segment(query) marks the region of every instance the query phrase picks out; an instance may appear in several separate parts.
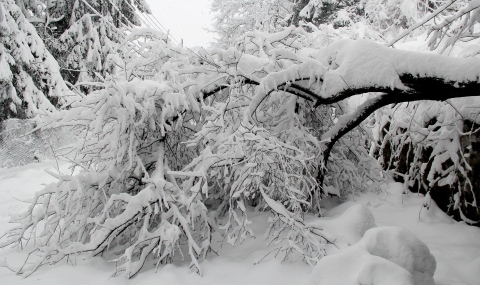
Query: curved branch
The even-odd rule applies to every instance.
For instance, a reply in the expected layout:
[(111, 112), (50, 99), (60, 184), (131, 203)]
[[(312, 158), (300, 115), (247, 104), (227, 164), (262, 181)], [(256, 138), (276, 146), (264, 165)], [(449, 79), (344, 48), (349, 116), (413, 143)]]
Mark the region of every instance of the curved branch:
[[(411, 89), (405, 91), (401, 90), (392, 90), (374, 98), (369, 99), (361, 105), (353, 112), (340, 117), (338, 123), (331, 129), (323, 135), (322, 140), (330, 139), (324, 152), (323, 162), (326, 168), (331, 151), (338, 140), (356, 127), (376, 110), (387, 105), (397, 103), (425, 100), (444, 101), (448, 99), (480, 95), (480, 82), (468, 82), (464, 83), (452, 82), (446, 82), (439, 78), (427, 78), (415, 77), (409, 73), (400, 77), (403, 83)], [(319, 173), (318, 181), (323, 182), (323, 174)], [(353, 94), (358, 90), (352, 89), (347, 91)], [(381, 89), (372, 88), (373, 92), (377, 92)]]

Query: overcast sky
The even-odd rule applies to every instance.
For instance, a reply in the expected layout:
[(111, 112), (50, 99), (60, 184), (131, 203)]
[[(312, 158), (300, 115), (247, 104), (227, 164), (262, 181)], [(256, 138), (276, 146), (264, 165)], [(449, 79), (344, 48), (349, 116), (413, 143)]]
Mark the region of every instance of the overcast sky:
[(211, 28), (212, 18), (210, 11), (211, 0), (146, 0), (152, 10), (152, 13), (165, 28), (170, 30), (170, 33), (178, 40), (183, 39), (184, 45), (189, 47), (198, 46), (207, 46), (209, 42), (214, 42), (214, 34), (206, 31), (205, 28)]

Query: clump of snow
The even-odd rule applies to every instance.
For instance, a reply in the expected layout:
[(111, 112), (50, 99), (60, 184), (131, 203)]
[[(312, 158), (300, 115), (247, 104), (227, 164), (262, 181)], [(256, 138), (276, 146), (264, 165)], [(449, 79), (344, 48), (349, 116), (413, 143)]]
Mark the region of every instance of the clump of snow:
[(311, 55), (322, 64), (329, 67), (323, 78), (322, 95), (326, 97), (332, 96), (348, 88), (359, 88), (369, 86), (376, 86), (394, 89), (406, 90), (399, 77), (404, 74), (411, 74), (415, 76), (439, 78), (449, 81), (462, 83), (471, 81), (475, 82), (478, 78), (480, 62), (471, 59), (455, 58), (433, 54), (428, 54), (387, 48), (372, 41), (364, 40), (346, 40), (340, 40), (325, 48)]
[(329, 186), (324, 186), (324, 189), (323, 189), (326, 194), (330, 194), (335, 195), (338, 197), (342, 196), (341, 195), (340, 190), (334, 187), (335, 186), (327, 185)]
[(434, 277), (437, 284), (466, 284), (471, 285), (478, 284), (478, 279), (480, 268), (478, 262), (475, 267), (475, 261), (480, 255), (480, 228), (469, 226), (464, 222), (449, 221), (448, 223), (438, 221), (426, 221), (423, 216), (424, 212), (425, 196), (407, 191), (403, 196), (403, 204), (398, 204), (396, 198), (390, 192), (391, 187), (398, 187), (397, 183), (393, 184), (389, 184), (382, 192), (377, 194), (371, 193), (366, 193), (360, 196), (356, 202), (364, 204), (371, 210), (375, 217), (376, 223), (379, 227), (384, 226), (398, 226), (406, 229), (411, 232), (427, 245), (430, 251), (434, 256), (437, 262), (437, 266)]
[(335, 254), (323, 258), (314, 269), (311, 278), (311, 284), (327, 285), (332, 284), (354, 285), (359, 284), (388, 284), (435, 285), (433, 277), (436, 267), (436, 261), (425, 243), (408, 231), (399, 227), (379, 227), (369, 229), (358, 243)]
[[(426, 244), (421, 241), (414, 235), (405, 229), (398, 227), (380, 227), (367, 231), (361, 241), (359, 241), (358, 246), (363, 246), (370, 254), (387, 259), (408, 270), (410, 273), (414, 274), (414, 280), (417, 276), (424, 275), (433, 276), (436, 268), (436, 260), (430, 252)], [(428, 277), (423, 277), (422, 280), (428, 280)]]
[(361, 204), (353, 204), (342, 213), (332, 219), (321, 219), (311, 222), (311, 225), (315, 225), (317, 227), (322, 228), (325, 234), (336, 238), (335, 245), (339, 248), (344, 248), (356, 243), (360, 240), (367, 230), (376, 227), (375, 219), (371, 211), (365, 206)]

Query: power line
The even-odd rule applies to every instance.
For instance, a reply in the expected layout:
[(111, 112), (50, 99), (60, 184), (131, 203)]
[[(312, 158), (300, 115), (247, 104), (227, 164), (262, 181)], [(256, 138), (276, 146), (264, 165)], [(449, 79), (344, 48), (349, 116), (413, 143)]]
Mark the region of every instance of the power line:
[[(153, 23), (156, 29), (163, 32), (175, 42), (178, 44), (180, 43), (160, 22), (155, 16), (147, 13), (143, 13), (138, 9), (134, 7), (127, 1), (124, 2), (140, 15), (146, 18), (144, 19), (150, 20), (147, 22)], [(119, 34), (120, 34), (123, 39), (126, 35), (118, 30), (118, 29), (100, 13), (94, 8), (85, 0), (81, 1), (87, 6), (95, 13), (100, 17), (109, 25)], [(107, 0), (113, 7), (119, 11), (120, 15), (126, 19), (131, 26), (136, 26), (127, 19), (119, 9), (116, 5), (111, 2), (111, 0)], [(153, 28), (145, 22), (141, 17), (139, 17), (142, 23), (143, 24), (150, 28)], [(127, 25), (124, 26), (131, 32), (131, 28)], [(154, 23), (155, 19), (160, 26), (160, 27)], [(140, 5), (138, 1), (136, 0), (137, 5)], [(153, 19), (148, 16), (152, 16), (154, 20)]]
[[(174, 41), (178, 44), (181, 43), (173, 36), (174, 35), (170, 33), (170, 30), (168, 30), (166, 31), (170, 34), (169, 35), (172, 39)], [(166, 30), (166, 29), (158, 20), (155, 16), (151, 15), (159, 24), (161, 26)]]
[(132, 27), (135, 26), (122, 12), (111, 0), (108, 0), (108, 1), (112, 6), (115, 9), (120, 13), (121, 17), (123, 17)]
[[(126, 2), (125, 3), (130, 6), (130, 8), (134, 9), (137, 13), (139, 16), (139, 17), (144, 25), (150, 28), (152, 28), (152, 21), (151, 23), (144, 14), (136, 8), (131, 5), (130, 3)], [(153, 27), (159, 30), (161, 30), (162, 29), (158, 29), (158, 27)], [(141, 16), (143, 17), (140, 17)]]
[[(163, 32), (166, 32), (166, 29), (165, 31), (155, 25), (155, 23), (149, 20), (151, 19), (147, 18), (146, 14), (148, 15), (148, 13), (145, 13), (142, 12), (138, 9), (132, 6), (129, 2), (130, 1), (125, 1), (126, 4), (132, 9), (136, 11), (139, 16), (141, 15), (145, 18), (144, 19), (140, 17), (143, 24), (150, 28), (151, 28), (151, 25), (155, 26), (155, 28)], [(141, 4), (137, 1), (135, 1), (137, 5), (139, 5)]]
[[(154, 20), (158, 22), (158, 24), (166, 30), (166, 29), (153, 14), (148, 15), (151, 16)], [(172, 35), (170, 35), (173, 40), (177, 42), (178, 45), (179, 41)]]
[[(177, 44), (181, 43), (171, 34), (169, 30), (164, 27), (160, 22), (153, 14), (145, 13), (144, 13), (133, 7), (132, 7), (130, 3), (126, 2), (130, 7), (138, 11), (138, 13), (143, 15), (150, 23), (153, 23), (153, 27), (154, 26), (159, 30), (163, 32), (169, 36), (172, 40), (173, 41), (177, 43), (175, 44)], [(140, 6), (141, 4), (137, 1), (139, 0), (134, 0), (136, 4)], [(156, 20), (156, 24), (155, 22), (154, 20)], [(158, 22), (158, 26), (157, 24)]]
[(143, 25), (147, 26), (149, 28), (151, 28), (150, 22), (149, 24), (145, 18), (145, 16), (141, 13), (139, 13), (137, 12), (140, 19)]

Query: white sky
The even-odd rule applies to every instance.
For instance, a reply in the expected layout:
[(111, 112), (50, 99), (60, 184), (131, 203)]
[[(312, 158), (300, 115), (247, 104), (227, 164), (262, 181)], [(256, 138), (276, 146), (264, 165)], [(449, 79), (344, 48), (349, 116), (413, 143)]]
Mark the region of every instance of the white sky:
[(209, 43), (214, 41), (214, 34), (205, 30), (205, 28), (210, 28), (213, 21), (210, 11), (211, 0), (146, 0), (152, 11), (152, 13), (165, 28), (170, 30), (171, 35), (179, 41), (183, 39), (184, 45), (189, 47), (198, 46), (208, 46)]

